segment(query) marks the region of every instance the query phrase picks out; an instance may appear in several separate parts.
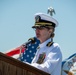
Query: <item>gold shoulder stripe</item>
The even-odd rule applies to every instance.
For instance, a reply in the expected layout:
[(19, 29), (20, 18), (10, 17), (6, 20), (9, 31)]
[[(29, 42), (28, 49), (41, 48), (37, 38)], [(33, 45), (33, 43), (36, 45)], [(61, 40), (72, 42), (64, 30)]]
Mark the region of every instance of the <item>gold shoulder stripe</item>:
[(49, 44), (48, 42), (46, 46), (50, 47), (53, 43), (54, 42), (49, 42)]

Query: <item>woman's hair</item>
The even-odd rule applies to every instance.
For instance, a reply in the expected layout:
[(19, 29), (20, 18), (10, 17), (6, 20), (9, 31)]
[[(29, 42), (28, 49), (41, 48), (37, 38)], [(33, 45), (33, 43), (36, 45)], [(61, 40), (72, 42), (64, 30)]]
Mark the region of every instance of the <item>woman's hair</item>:
[(50, 38), (54, 38), (55, 35), (54, 30), (55, 32), (55, 28), (52, 26), (46, 26), (47, 29), (52, 29), (53, 31), (50, 36)]
[(54, 38), (55, 34), (54, 32), (55, 30), (54, 26), (53, 29), (52, 27), (53, 31), (50, 36), (52, 38)]
[(53, 32), (50, 37), (53, 38), (54, 38), (55, 34), (54, 32)]

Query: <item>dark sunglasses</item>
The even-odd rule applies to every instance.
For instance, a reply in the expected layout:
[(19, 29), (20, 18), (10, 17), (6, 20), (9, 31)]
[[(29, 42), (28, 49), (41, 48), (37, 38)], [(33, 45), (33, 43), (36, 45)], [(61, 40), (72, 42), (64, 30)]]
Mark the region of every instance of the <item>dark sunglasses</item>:
[(37, 30), (42, 30), (46, 28), (48, 29), (52, 29), (49, 27), (45, 27), (47, 26), (43, 27), (45, 26), (39, 26), (32, 29), (36, 30), (39, 29)]

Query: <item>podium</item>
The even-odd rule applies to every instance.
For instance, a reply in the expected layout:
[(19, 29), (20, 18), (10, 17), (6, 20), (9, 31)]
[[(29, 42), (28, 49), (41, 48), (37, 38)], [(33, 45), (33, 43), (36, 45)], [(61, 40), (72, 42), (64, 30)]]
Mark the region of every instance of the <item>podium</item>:
[(51, 75), (47, 73), (32, 66), (26, 63), (24, 63), (14, 58), (7, 56), (4, 54), (0, 52), (0, 75)]

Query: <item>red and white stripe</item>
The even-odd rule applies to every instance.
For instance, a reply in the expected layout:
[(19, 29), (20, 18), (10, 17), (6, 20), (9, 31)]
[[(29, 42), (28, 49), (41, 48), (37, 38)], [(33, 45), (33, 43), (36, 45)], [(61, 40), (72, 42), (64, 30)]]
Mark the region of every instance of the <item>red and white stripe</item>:
[(6, 55), (14, 58), (18, 58), (21, 52), (22, 53), (23, 53), (25, 49), (25, 48), (20, 46), (21, 47), (19, 47), (12, 49), (8, 50), (10, 51), (5, 52)]

